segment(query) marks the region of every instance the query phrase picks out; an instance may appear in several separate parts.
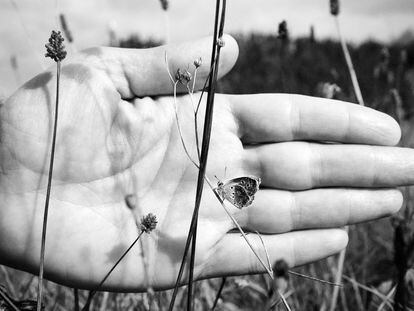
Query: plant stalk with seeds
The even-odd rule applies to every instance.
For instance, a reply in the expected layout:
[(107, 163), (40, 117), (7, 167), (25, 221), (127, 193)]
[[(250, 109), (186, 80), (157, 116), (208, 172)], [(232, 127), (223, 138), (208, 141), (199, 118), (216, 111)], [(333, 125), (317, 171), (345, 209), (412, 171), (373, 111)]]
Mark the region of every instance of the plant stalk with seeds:
[(150, 213), (143, 217), (142, 218), (139, 227), (140, 232), (135, 240), (131, 244), (124, 252), (117, 261), (107, 273), (103, 278), (96, 288), (90, 292), (84, 307), (83, 306), (82, 311), (86, 311), (89, 310), (90, 305), (94, 296), (102, 287), (105, 282), (111, 274), (119, 264), (125, 257), (138, 241), (144, 232), (145, 233), (150, 234), (156, 227), (157, 223), (157, 219), (155, 215)]
[(44, 57), (51, 57), (56, 63), (56, 99), (55, 106), (54, 123), (50, 158), (50, 162), (48, 176), (47, 190), (45, 203), (43, 223), (41, 245), (39, 275), (37, 298), (37, 311), (40, 311), (42, 307), (43, 289), (44, 262), (46, 241), (47, 225), (49, 205), (50, 199), (51, 185), (53, 174), (53, 168), (56, 142), (58, 118), (59, 96), (60, 75), (61, 69), (61, 62), (66, 56), (66, 52), (63, 43), (64, 40), (60, 32), (52, 31), (49, 41), (45, 46), (47, 51)]

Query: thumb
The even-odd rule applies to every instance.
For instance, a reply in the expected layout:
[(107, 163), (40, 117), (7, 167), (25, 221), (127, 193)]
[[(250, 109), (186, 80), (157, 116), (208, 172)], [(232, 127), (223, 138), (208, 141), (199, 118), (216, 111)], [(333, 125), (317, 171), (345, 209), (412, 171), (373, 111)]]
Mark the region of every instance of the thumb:
[[(198, 68), (195, 88), (199, 90), (202, 88), (209, 73), (213, 37), (208, 37), (199, 40), (183, 43), (167, 45), (148, 49), (136, 49), (114, 48), (106, 47), (89, 49), (84, 51), (89, 60), (91, 55), (97, 56), (98, 62), (98, 66), (102, 68), (113, 82), (118, 91), (123, 99), (129, 99), (137, 96), (140, 97), (146, 96), (172, 94), (173, 90), (173, 86), (167, 71), (167, 65), (165, 59), (167, 54), (169, 69), (173, 77), (178, 69), (187, 70), (193, 73), (194, 68), (193, 61), (201, 57), (202, 61), (202, 65)], [(224, 35), (223, 38), (225, 45), (221, 50), (218, 74), (219, 78), (229, 72), (236, 62), (238, 54), (238, 46), (234, 38), (228, 35)], [(183, 87), (180, 91), (184, 91)]]

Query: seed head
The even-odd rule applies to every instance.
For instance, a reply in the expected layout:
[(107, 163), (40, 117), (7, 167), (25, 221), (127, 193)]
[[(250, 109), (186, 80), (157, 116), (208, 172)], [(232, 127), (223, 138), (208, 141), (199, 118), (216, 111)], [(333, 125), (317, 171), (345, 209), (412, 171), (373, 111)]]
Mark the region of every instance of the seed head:
[(202, 65), (202, 59), (200, 56), (198, 59), (194, 60), (194, 65), (197, 69), (198, 68)]
[(339, 0), (330, 0), (330, 12), (333, 16), (337, 16), (338, 15), (340, 11), (340, 7)]
[(273, 267), (274, 279), (274, 287), (281, 292), (285, 292), (288, 286), (289, 276), (289, 270), (288, 272), (289, 267), (286, 261), (282, 259), (277, 261)]
[(185, 84), (191, 81), (192, 77), (191, 73), (187, 70), (184, 71), (184, 73), (181, 69), (177, 69), (177, 71), (175, 75), (175, 79), (179, 82), (183, 84)]
[(66, 57), (67, 53), (65, 50), (65, 46), (63, 44), (64, 39), (60, 31), (57, 32), (53, 30), (47, 44), (45, 46), (47, 51), (44, 57), (48, 57), (52, 58), (55, 62), (59, 62), (63, 60)]
[(141, 218), (141, 227), (140, 229), (144, 232), (149, 233), (156, 228), (157, 223), (157, 219), (155, 215), (151, 213), (150, 213)]
[(287, 23), (284, 19), (283, 21), (279, 23), (278, 28), (278, 38), (284, 41), (289, 39), (289, 35), (287, 25)]
[(286, 261), (282, 259), (281, 259), (277, 261), (273, 267), (274, 276), (275, 278), (282, 277), (288, 279), (289, 277), (288, 271), (289, 267)]

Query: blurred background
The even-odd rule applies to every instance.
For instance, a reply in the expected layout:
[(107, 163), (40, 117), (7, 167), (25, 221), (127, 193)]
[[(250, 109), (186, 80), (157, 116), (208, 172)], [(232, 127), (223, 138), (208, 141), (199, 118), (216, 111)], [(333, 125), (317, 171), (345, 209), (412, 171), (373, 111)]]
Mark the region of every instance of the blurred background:
[[(239, 60), (232, 72), (218, 83), (219, 91), (231, 93), (289, 92), (358, 102), (339, 40), (337, 24), (347, 44), (366, 105), (389, 114), (398, 120), (403, 130), (402, 146), (414, 147), (414, 0), (349, 0), (341, 2), (339, 15), (331, 15), (329, 0), (300, 1), (296, 0), (228, 1), (225, 31), (235, 36), (240, 46)], [(119, 1), (99, 0), (70, 1), (66, 0), (0, 0), (0, 97), (7, 97), (20, 85), (52, 64), (44, 56), (44, 45), (52, 29), (63, 29), (69, 54), (91, 46), (150, 47), (172, 42), (189, 40), (213, 34), (214, 2), (197, 0), (123, 0)], [(394, 217), (349, 227), (350, 243), (345, 253), (294, 270), (320, 279), (343, 283), (341, 289), (317, 281), (291, 276), (285, 294), (293, 310), (414, 310), (414, 231), (413, 227), (414, 204), (412, 188), (402, 188), (405, 198), (403, 210)], [(227, 279), (217, 310), (262, 310), (269, 300), (269, 281), (260, 275)], [(15, 299), (21, 300), (36, 297), (36, 277), (0, 266), (0, 292), (7, 292)], [(149, 310), (151, 297), (144, 294), (106, 294), (98, 294), (90, 310)], [(73, 310), (74, 299), (71, 291), (48, 281), (46, 301), (47, 310)], [(208, 280), (197, 283), (195, 303), (197, 310), (208, 310), (213, 304), (221, 280)], [(155, 293), (152, 310), (165, 309), (171, 296), (171, 292)], [(80, 290), (80, 302), (86, 299), (87, 293)], [(181, 306), (185, 305), (186, 294), (183, 288)], [(279, 303), (274, 309), (285, 310)]]

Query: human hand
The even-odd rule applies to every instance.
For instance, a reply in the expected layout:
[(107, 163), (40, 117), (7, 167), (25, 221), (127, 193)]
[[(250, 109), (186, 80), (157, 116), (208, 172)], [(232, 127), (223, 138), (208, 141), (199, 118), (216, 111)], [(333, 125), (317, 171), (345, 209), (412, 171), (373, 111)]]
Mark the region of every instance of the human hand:
[[(163, 61), (166, 49), (171, 72), (185, 67), (199, 57), (208, 62), (211, 38), (191, 43), (145, 50), (106, 48), (90, 49), (63, 62), (57, 141), (46, 245), (45, 274), (52, 281), (79, 288), (94, 288), (138, 235), (136, 220), (150, 212), (157, 216), (159, 222), (156, 231), (141, 237), (141, 244), (136, 245), (105, 282), (104, 289), (122, 291), (143, 291), (147, 284), (143, 253), (149, 264), (148, 271), (150, 285), (157, 289), (172, 287), (176, 279), (193, 210), (198, 171), (188, 159), (183, 149), (175, 120), (172, 87)], [(382, 217), (397, 211), (402, 203), (401, 193), (394, 187), (413, 183), (414, 154), (412, 150), (394, 147), (400, 137), (400, 129), (392, 118), (374, 110), (349, 103), (289, 94), (227, 95), (217, 94), (216, 98), (207, 174), (223, 178), (225, 167), (229, 178), (246, 175), (260, 176), (263, 184), (252, 205), (241, 210), (232, 207), (230, 211), (244, 228), (260, 232), (272, 261), (283, 258), (292, 266), (301, 265), (334, 254), (346, 246), (347, 234), (337, 227)], [(39, 75), (24, 85), (1, 106), (0, 249), (0, 263), (37, 274), (39, 265), (40, 245), (50, 148), (55, 80), (53, 70)], [(262, 267), (239, 233), (228, 233), (234, 226), (209, 188), (205, 187), (199, 215), (195, 275), (198, 279), (218, 276), (264, 272)], [(188, 94), (177, 97), (179, 119), (184, 139), (195, 159), (193, 112)], [(220, 75), (228, 72), (236, 61), (238, 49), (233, 38), (226, 36), (221, 58)], [(209, 69), (207, 64), (199, 68), (196, 88), (201, 89)], [(259, 255), (266, 256), (257, 235), (248, 234)], [(136, 209), (130, 210), (125, 203), (125, 195), (136, 195)], [(204, 111), (204, 100), (200, 112)]]

